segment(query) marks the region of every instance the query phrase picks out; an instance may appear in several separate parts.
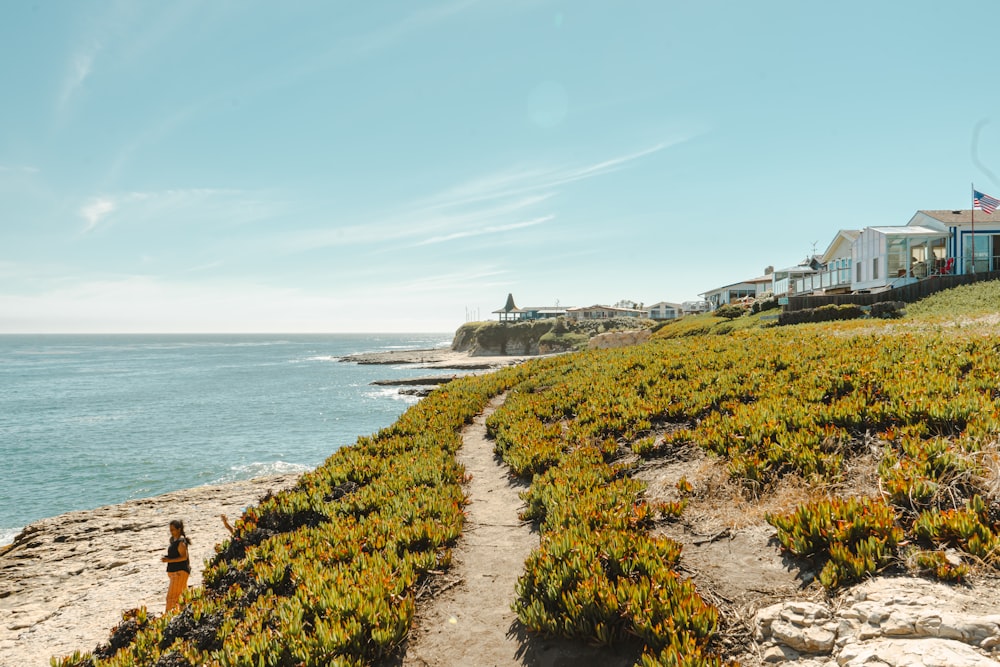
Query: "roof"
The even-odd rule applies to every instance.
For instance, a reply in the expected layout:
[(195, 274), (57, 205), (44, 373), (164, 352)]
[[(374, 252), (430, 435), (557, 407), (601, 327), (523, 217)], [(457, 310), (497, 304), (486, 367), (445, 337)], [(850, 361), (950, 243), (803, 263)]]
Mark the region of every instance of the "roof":
[(844, 240), (851, 244), (861, 235), (860, 230), (848, 229), (841, 229), (830, 243), (821, 257), (821, 261), (825, 264), (836, 258), (834, 251), (841, 240)]
[(644, 310), (645, 309), (633, 308), (626, 308), (596, 304), (595, 305), (584, 307), (574, 307), (565, 309), (568, 311), (573, 311), (592, 310), (596, 309), (614, 311), (637, 312)]
[(516, 312), (520, 312), (515, 303), (513, 297), (511, 293), (509, 293), (506, 301), (505, 306), (500, 309), (498, 309), (491, 312), (494, 314)]
[(916, 213), (926, 215), (947, 225), (951, 225), (976, 222), (995, 222), (1000, 223), (1000, 210), (990, 214), (980, 210), (964, 209), (966, 210), (921, 210)]
[(804, 274), (817, 272), (817, 270), (808, 265), (798, 265), (794, 266), (775, 270), (774, 273), (783, 273)]
[[(948, 236), (948, 232), (937, 229), (915, 225), (910, 226), (894, 226), (870, 227), (869, 229), (888, 236), (934, 237), (944, 237)], [(997, 220), (1000, 221), (1000, 215)]]

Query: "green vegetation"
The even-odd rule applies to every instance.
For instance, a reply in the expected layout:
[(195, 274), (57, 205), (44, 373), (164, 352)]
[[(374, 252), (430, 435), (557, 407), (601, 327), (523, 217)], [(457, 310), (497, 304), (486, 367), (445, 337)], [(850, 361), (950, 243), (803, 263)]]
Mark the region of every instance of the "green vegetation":
[(519, 322), (473, 322), (462, 325), (457, 331), (452, 345), (453, 349), (484, 355), (521, 355), (572, 351), (586, 349), (589, 339), (598, 334), (607, 332), (654, 328), (655, 323), (647, 319), (626, 317), (597, 320), (574, 320), (563, 317)]
[[(55, 662), (56, 666), (377, 665), (394, 658), (415, 612), (414, 590), (451, 563), (451, 547), (464, 528), (463, 470), (455, 461), (460, 429), (495, 396), (506, 392), (506, 401), (486, 421), (497, 452), (516, 474), (530, 481), (523, 518), (535, 522), (542, 536), (517, 583), (514, 608), (528, 632), (601, 644), (640, 641), (642, 666), (724, 664), (716, 648), (720, 615), (679, 572), (682, 548), (656, 530), (681, 515), (693, 486), (684, 478), (676, 484), (681, 501), (653, 502), (633, 473), (638, 465), (695, 445), (724, 467), (748, 499), (763, 498), (792, 478), (813, 486), (809, 502), (767, 515), (785, 552), (818, 568), (820, 585), (831, 590), (888, 570), (959, 582), (975, 569), (1000, 567), (1000, 463), (1000, 347), (991, 321), (998, 285), (983, 282), (908, 307), (907, 317), (778, 327), (758, 314), (725, 320), (705, 314), (660, 327), (648, 344), (544, 358), (483, 376), (462, 378), (433, 392), (388, 428), (337, 452), (296, 486), (246, 510), (233, 541), (223, 545), (205, 572), (206, 587), (186, 594), (181, 611), (157, 617), (133, 610), (100, 651)], [(859, 495), (849, 472), (864, 467), (877, 477), (878, 493)], [(948, 304), (961, 304), (962, 317), (980, 320), (960, 327), (941, 326)]]

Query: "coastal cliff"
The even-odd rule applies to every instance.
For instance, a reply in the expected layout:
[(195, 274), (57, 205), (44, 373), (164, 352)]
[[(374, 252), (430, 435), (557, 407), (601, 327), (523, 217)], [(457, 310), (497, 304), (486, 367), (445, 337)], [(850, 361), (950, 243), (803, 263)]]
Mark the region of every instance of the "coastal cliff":
[(603, 320), (590, 320), (578, 321), (561, 317), (557, 318), (520, 322), (472, 322), (464, 324), (457, 330), (452, 343), (452, 350), (467, 353), (471, 356), (514, 356), (541, 355), (586, 349), (592, 338), (606, 333), (630, 331), (649, 331), (657, 325), (651, 320), (640, 318), (615, 318)]

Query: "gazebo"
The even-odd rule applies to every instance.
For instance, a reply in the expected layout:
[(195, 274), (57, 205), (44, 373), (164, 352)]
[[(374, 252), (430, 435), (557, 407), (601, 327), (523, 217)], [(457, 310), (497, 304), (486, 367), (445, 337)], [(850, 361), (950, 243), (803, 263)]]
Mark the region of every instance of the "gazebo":
[(505, 305), (500, 309), (492, 311), (494, 314), (498, 314), (500, 322), (514, 322), (519, 321), (522, 317), (522, 311), (515, 304), (512, 294), (509, 293)]

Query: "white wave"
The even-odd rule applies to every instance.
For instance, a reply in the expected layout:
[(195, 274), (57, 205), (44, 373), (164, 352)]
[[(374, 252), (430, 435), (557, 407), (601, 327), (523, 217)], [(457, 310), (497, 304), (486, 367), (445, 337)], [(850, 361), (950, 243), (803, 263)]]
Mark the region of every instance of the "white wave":
[(421, 400), (419, 396), (401, 393), (399, 387), (386, 387), (370, 390), (365, 393), (366, 398), (379, 399), (385, 399), (398, 400), (408, 404), (414, 404)]
[(0, 546), (5, 546), (13, 543), (14, 539), (19, 535), (23, 528), (0, 528)]
[(310, 466), (282, 461), (274, 461), (270, 462), (253, 462), (248, 464), (229, 467), (229, 471), (209, 484), (222, 484), (236, 481), (256, 478), (307, 472), (312, 469)]

